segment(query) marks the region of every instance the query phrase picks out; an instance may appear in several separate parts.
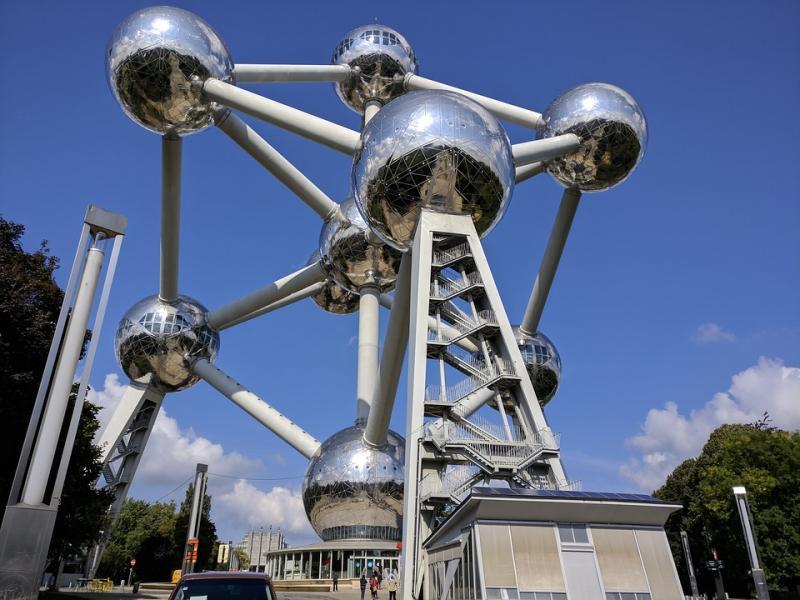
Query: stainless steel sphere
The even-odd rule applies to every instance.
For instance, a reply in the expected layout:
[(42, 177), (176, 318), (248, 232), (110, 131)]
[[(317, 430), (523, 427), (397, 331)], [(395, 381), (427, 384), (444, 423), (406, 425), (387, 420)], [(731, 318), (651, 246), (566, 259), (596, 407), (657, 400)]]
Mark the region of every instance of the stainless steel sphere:
[(157, 296), (150, 296), (135, 304), (120, 321), (115, 338), (115, 352), (121, 368), (133, 382), (148, 383), (164, 391), (171, 392), (188, 388), (198, 380), (190, 368), (190, 359), (205, 358), (213, 363), (219, 348), (219, 334), (206, 323), (207, 309), (194, 299), (182, 295), (173, 303), (162, 302)]
[(202, 130), (211, 124), (214, 104), (204, 98), (198, 86), (193, 84), (211, 77), (233, 83), (233, 62), (224, 43), (218, 35), (203, 19), (183, 9), (167, 6), (155, 6), (141, 9), (125, 18), (114, 32), (107, 48), (106, 65), (109, 84), (114, 95), (128, 116), (143, 127), (161, 134), (185, 134)]
[(335, 49), (332, 59), (333, 64), (348, 65), (356, 71), (351, 78), (335, 85), (338, 96), (348, 107), (363, 114), (367, 101), (376, 100), (383, 104), (404, 93), (404, 76), (408, 73), (417, 73), (417, 63), (413, 50), (405, 38), (396, 31), (386, 26), (374, 24), (360, 27), (348, 32)]
[(390, 290), (394, 285), (402, 256), (398, 250), (389, 246), (374, 235), (364, 220), (353, 199), (349, 199), (341, 204), (342, 219), (334, 219), (324, 225), (320, 235), (320, 252), (333, 278), (339, 285), (352, 292), (357, 292), (362, 286), (370, 284), (375, 285), (383, 292)]
[(557, 391), (561, 376), (561, 362), (560, 357), (554, 345), (549, 338), (540, 332), (530, 335), (524, 334), (518, 327), (514, 327), (513, 332), (539, 403), (542, 407), (551, 400)]
[(581, 140), (581, 146), (573, 153), (549, 161), (547, 169), (554, 178), (566, 187), (576, 187), (588, 192), (608, 189), (624, 181), (640, 161), (644, 154), (647, 138), (647, 129), (644, 115), (633, 97), (619, 87), (601, 83), (590, 83), (570, 89), (552, 102), (542, 115), (547, 125), (540, 136), (545, 138), (570, 133), (576, 134)]
[(514, 166), (507, 134), (496, 118), (476, 102), (460, 94), (439, 90), (410, 92), (390, 102), (369, 121), (362, 133), (362, 149), (355, 155), (352, 176), (356, 202), (369, 227), (386, 242), (404, 252), (411, 246), (421, 208), (426, 208), (442, 212), (471, 215), (478, 233), (486, 235), (503, 215), (514, 186)]
[(363, 441), (364, 427), (354, 426), (340, 431), (323, 443), (318, 454), (310, 461), (303, 483), (303, 501), (306, 512), (313, 527), (323, 540), (355, 538), (397, 540), (401, 539), (404, 474), (404, 438), (389, 430), (387, 445), (381, 448), (372, 447)]
[[(319, 307), (328, 312), (335, 314), (349, 314), (355, 312), (359, 309), (360, 300), (360, 296), (345, 289), (335, 282), (330, 275), (326, 280), (321, 290), (311, 297)], [(319, 261), (321, 257), (318, 249), (311, 256), (307, 264), (310, 265)]]

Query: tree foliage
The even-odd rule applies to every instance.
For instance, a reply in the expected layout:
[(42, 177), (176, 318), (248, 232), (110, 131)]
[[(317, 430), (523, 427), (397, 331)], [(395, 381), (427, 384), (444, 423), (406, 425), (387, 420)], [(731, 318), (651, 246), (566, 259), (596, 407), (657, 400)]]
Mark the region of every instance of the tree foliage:
[(5, 458), (0, 464), (0, 516), (4, 511), (17, 465), (17, 461), (26, 432), (63, 298), (63, 294), (52, 275), (58, 266), (58, 260), (49, 254), (46, 242), (42, 242), (36, 252), (26, 252), (20, 243), (25, 227), (0, 218), (0, 452)]
[[(113, 499), (113, 493), (109, 490), (95, 487), (102, 470), (101, 449), (93, 444), (93, 439), (100, 425), (96, 417), (100, 408), (86, 401), (82, 408), (79, 424), (65, 481), (49, 552), (50, 559), (56, 561), (81, 554), (98, 541), (105, 524), (107, 511)], [(71, 395), (68, 413), (72, 410), (77, 394), (76, 384)]]
[[(103, 554), (97, 575), (117, 581), (128, 577), (131, 558), (136, 560), (135, 575), (137, 579), (145, 581), (168, 581), (173, 570), (181, 568), (190, 516), (193, 487), (189, 487), (179, 510), (174, 503), (150, 503), (140, 500), (129, 500), (125, 502), (116, 521), (109, 541)], [(203, 505), (203, 515), (200, 527), (198, 561), (195, 567), (196, 571), (212, 568), (215, 557), (213, 551), (216, 539), (216, 526), (210, 518), (211, 498), (205, 494)]]
[(685, 590), (689, 590), (688, 580), (679, 532), (684, 529), (688, 535), (701, 593), (713, 591), (713, 575), (703, 567), (713, 547), (724, 562), (723, 577), (726, 589), (732, 596), (749, 596), (753, 586), (739, 515), (732, 492), (732, 486), (741, 485), (746, 487), (762, 561), (770, 589), (787, 591), (796, 589), (800, 581), (800, 433), (791, 433), (770, 427), (767, 415), (752, 425), (723, 425), (714, 431), (698, 457), (686, 460), (674, 469), (662, 487), (654, 492), (655, 497), (680, 503), (685, 507), (671, 516), (666, 525), (667, 533)]

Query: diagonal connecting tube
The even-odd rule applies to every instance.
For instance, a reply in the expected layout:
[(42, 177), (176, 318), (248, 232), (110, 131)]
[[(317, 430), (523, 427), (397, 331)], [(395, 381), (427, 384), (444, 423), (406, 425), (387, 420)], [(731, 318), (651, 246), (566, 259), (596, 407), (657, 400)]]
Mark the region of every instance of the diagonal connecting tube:
[(236, 64), (234, 68), (234, 75), (237, 83), (300, 82), (338, 82), (346, 80), (352, 76), (352, 70), (349, 65), (315, 65), (271, 64)]
[(231, 323), (228, 327), (233, 326), (271, 312), (283, 307), (290, 305), (314, 295), (321, 291), (325, 286), (326, 282), (318, 282), (299, 291), (284, 297), (280, 300), (271, 303)]
[(410, 253), (405, 253), (402, 258), (396, 284), (396, 291), (385, 336), (378, 374), (363, 439), (369, 444), (378, 447), (386, 444), (388, 431), (399, 379), (408, 342), (410, 305), (410, 286), (412, 259)]
[(326, 222), (339, 213), (339, 205), (325, 194), (289, 161), (260, 136), (241, 119), (228, 111), (215, 119), (216, 126), (227, 135), (252, 157), (270, 172), (321, 217)]
[(316, 262), (278, 280), (242, 298), (208, 313), (207, 318), (209, 325), (216, 330), (221, 330), (250, 319), (259, 314), (262, 309), (289, 296), (317, 283), (325, 281), (327, 275), (320, 261)]
[(579, 148), (580, 144), (580, 138), (574, 134), (565, 134), (557, 136), (512, 145), (512, 153), (514, 164), (518, 167), (526, 165), (540, 161), (544, 161), (573, 152)]
[(254, 117), (307, 138), (351, 156), (356, 152), (360, 142), (360, 134), (355, 131), (264, 97), (213, 78), (209, 78), (202, 83), (202, 89), (206, 97), (225, 106), (239, 110)]
[(546, 166), (543, 162), (539, 161), (524, 166), (516, 167), (515, 172), (515, 183), (520, 183), (540, 174), (545, 170)]
[(581, 192), (573, 187), (564, 191), (561, 202), (533, 288), (520, 327), (521, 332), (531, 335), (537, 331), (539, 324), (550, 289), (581, 197)]
[(213, 365), (206, 359), (199, 359), (194, 362), (192, 366), (194, 372), (200, 377), (273, 432), (307, 458), (312, 458), (320, 448), (320, 442), (282, 414)]
[(166, 302), (174, 302), (178, 296), (179, 254), (180, 220), (182, 141), (180, 137), (167, 135), (162, 137), (162, 194), (161, 217), (160, 266), (160, 278), (159, 295), (160, 299)]
[(461, 89), (413, 74), (408, 74), (405, 79), (405, 86), (407, 90), (439, 90), (452, 91), (471, 98), (483, 106), (498, 118), (532, 129), (538, 129), (543, 126), (544, 122), (540, 113)]

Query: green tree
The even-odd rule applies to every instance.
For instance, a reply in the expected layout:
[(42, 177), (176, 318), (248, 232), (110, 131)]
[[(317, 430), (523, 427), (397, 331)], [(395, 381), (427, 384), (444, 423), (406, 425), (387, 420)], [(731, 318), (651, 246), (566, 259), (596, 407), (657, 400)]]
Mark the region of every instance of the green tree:
[(24, 226), (7, 221), (0, 216), (0, 453), (5, 459), (0, 462), (0, 516), (4, 511), (17, 465), (17, 461), (26, 432), (63, 298), (63, 294), (52, 275), (58, 266), (58, 260), (49, 254), (46, 242), (42, 242), (36, 252), (26, 252), (21, 245)]
[(768, 418), (751, 425), (723, 425), (714, 431), (698, 457), (686, 460), (675, 469), (662, 487), (653, 493), (656, 497), (681, 503), (684, 508), (671, 516), (665, 526), (685, 589), (689, 589), (679, 534), (680, 529), (687, 531), (701, 590), (710, 592), (714, 589), (711, 574), (703, 568), (704, 561), (710, 559), (711, 547), (715, 548), (725, 565), (723, 575), (727, 591), (734, 596), (750, 595), (752, 588), (752, 581), (739, 518), (732, 492), (733, 485), (744, 485), (748, 491), (748, 500), (752, 511), (764, 569), (771, 589), (786, 591), (795, 590), (800, 583), (800, 433), (778, 430), (768, 425)]
[[(106, 525), (105, 516), (113, 499), (113, 493), (109, 490), (95, 487), (102, 470), (101, 449), (93, 444), (93, 439), (100, 425), (96, 417), (100, 408), (86, 401), (82, 408), (79, 424), (66, 477), (49, 552), (50, 559), (55, 562), (82, 554), (97, 541)], [(73, 408), (77, 394), (77, 384), (71, 393), (68, 414)]]
[[(216, 526), (210, 517), (211, 497), (206, 494), (203, 499), (202, 516), (198, 538), (199, 545), (197, 562), (195, 566), (195, 570), (211, 569), (216, 558), (213, 554), (213, 549), (217, 538), (216, 533)], [(194, 485), (190, 484), (177, 516), (175, 530), (175, 545), (183, 552), (186, 542), (191, 510), (192, 498), (194, 491)]]
[(114, 580), (127, 579), (131, 558), (136, 560), (136, 573), (139, 580), (154, 581), (168, 581), (172, 570), (180, 567), (180, 554), (174, 543), (174, 534), (176, 522), (175, 503), (148, 503), (144, 501), (131, 499), (125, 502), (114, 524), (113, 530), (102, 557), (97, 573), (99, 577), (108, 577)]

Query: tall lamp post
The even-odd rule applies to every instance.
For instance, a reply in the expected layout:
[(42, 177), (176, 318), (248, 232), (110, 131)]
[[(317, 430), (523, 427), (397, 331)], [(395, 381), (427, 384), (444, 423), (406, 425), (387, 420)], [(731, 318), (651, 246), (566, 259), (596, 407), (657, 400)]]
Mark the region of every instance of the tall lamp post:
[(769, 600), (769, 594), (763, 569), (761, 567), (752, 516), (747, 501), (745, 486), (735, 486), (732, 488), (739, 514), (751, 567), (751, 571), (756, 591), (756, 596), (758, 600)]

